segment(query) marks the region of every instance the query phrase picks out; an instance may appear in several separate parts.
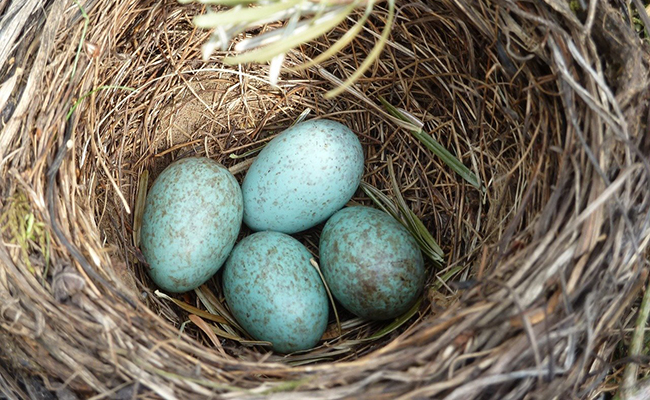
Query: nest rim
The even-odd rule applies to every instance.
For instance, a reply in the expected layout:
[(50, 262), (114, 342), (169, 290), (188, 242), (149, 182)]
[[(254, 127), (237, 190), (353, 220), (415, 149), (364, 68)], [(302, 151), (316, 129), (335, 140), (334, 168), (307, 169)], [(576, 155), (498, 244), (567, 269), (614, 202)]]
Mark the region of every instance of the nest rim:
[[(545, 2), (531, 13), (504, 5), (470, 10), (459, 0), (401, 8), (393, 35), (370, 78), (359, 79), (355, 91), (330, 100), (320, 96), (357, 64), (373, 35), (361, 36), (351, 51), (304, 72), (287, 72), (278, 89), (267, 85), (265, 66), (229, 69), (197, 60), (207, 33), (192, 29), (189, 16), (202, 10), (172, 4), (173, 13), (154, 6), (140, 8), (128, 0), (91, 17), (82, 53), (75, 51), (79, 41), (61, 39), (62, 20), (75, 27), (74, 39), (84, 31), (74, 10), (52, 5), (62, 16), (46, 20), (56, 51), (45, 48), (61, 70), (46, 70), (62, 83), (63, 70), (77, 69), (63, 94), (53, 89), (44, 96), (51, 102), (62, 96), (79, 99), (72, 114), (64, 101), (48, 113), (39, 109), (23, 117), (43, 127), (22, 138), (9, 135), (20, 113), (11, 116), (0, 149), (11, 150), (0, 165), (11, 179), (0, 206), (25, 205), (33, 217), (28, 255), (15, 246), (0, 246), (2, 295), (28, 304), (45, 299), (21, 312), (10, 306), (2, 314), (4, 332), (15, 358), (22, 358), (31, 370), (55, 377), (76, 390), (107, 394), (142, 373), (141, 384), (161, 397), (174, 398), (174, 389), (190, 397), (218, 393), (227, 397), (319, 396), (336, 398), (362, 393), (379, 395), (389, 381), (404, 399), (445, 394), (449, 398), (483, 398), (481, 389), (492, 385), (497, 395), (521, 398), (534, 387), (537, 393), (565, 393), (597, 389), (598, 377), (585, 377), (577, 361), (557, 387), (542, 384), (535, 373), (517, 378), (524, 365), (540, 367), (550, 330), (559, 335), (565, 317), (585, 318), (585, 309), (571, 313), (561, 303), (589, 304), (591, 294), (616, 288), (623, 293), (603, 305), (596, 329), (602, 334), (631, 301), (648, 269), (634, 260), (650, 239), (647, 209), (650, 201), (633, 186), (648, 180), (642, 133), (649, 94), (637, 84), (648, 81), (648, 53), (624, 27), (627, 84), (594, 73), (579, 82), (561, 60), (578, 69), (592, 61), (595, 39), (579, 48), (573, 40), (585, 27), (562, 10), (551, 12)], [(428, 288), (446, 276), (434, 294), (428, 290), (422, 305), (400, 328), (367, 345), (353, 344), (351, 354), (309, 365), (286, 365), (280, 357), (213, 341), (198, 327), (178, 340), (179, 310), (156, 297), (137, 259), (132, 230), (118, 210), (134, 210), (141, 173), (148, 170), (152, 179), (170, 160), (201, 152), (229, 167), (241, 162), (228, 155), (257, 147), (308, 107), (316, 116), (337, 118), (357, 132), (369, 154), (365, 179), (381, 188), (389, 189), (387, 153), (391, 155), (404, 198), (429, 229), (445, 225), (450, 239), (435, 231), (452, 263), (429, 277)], [(382, 95), (420, 120), (432, 135), (449, 134), (443, 143), (456, 150), (489, 187), (483, 196), (429, 155), (429, 151), (372, 100)], [(342, 28), (287, 57), (287, 66), (299, 65), (310, 51), (317, 54), (346, 30)], [(204, 107), (207, 99), (230, 110), (192, 121), (179, 118), (179, 108)], [(540, 37), (522, 28), (535, 17), (550, 20), (544, 45), (532, 50), (523, 40)], [(42, 322), (43, 314), (61, 315), (108, 340), (108, 346), (98, 344), (74, 327)], [(599, 99), (614, 104), (611, 114), (589, 104), (604, 82), (611, 91)], [(147, 14), (149, 19), (129, 17), (119, 30), (105, 26), (111, 15)], [(445, 92), (467, 96), (450, 109), (426, 90), (444, 97)], [(602, 171), (590, 164), (590, 145), (601, 147)], [(604, 6), (593, 17), (610, 24), (617, 12)], [(30, 355), (30, 346), (49, 349), (49, 359), (38, 362)], [(608, 366), (586, 352), (578, 357), (599, 371)], [(21, 324), (35, 344), (19, 345), (15, 339), (23, 336), (11, 324)], [(504, 43), (495, 31), (504, 27), (521, 29)], [(627, 207), (637, 213), (618, 222), (611, 216)], [(617, 268), (594, 267), (608, 257), (618, 261)], [(443, 34), (416, 24), (434, 19)], [(611, 278), (610, 287), (595, 284), (595, 273)], [(424, 56), (413, 63), (399, 59), (405, 52)], [(119, 94), (126, 84), (131, 78), (138, 92)], [(382, 330), (382, 325), (363, 329), (366, 338)], [(626, 228), (634, 232), (628, 242), (615, 243), (615, 236), (627, 238)], [(239, 88), (240, 103), (225, 96)], [(307, 244), (317, 242), (314, 231), (304, 235)], [(138, 33), (157, 29), (164, 34), (149, 37)], [(35, 147), (30, 153), (17, 146), (24, 141)], [(516, 58), (525, 49), (536, 61)], [(463, 213), (455, 219), (447, 211), (455, 207)], [(48, 255), (33, 250), (52, 245)], [(160, 50), (174, 43), (177, 53)], [(361, 193), (354, 200), (371, 205)], [(560, 270), (565, 272), (560, 281), (551, 277)], [(340, 383), (340, 374), (348, 374), (350, 382)], [(329, 348), (345, 347), (345, 342), (331, 343)], [(25, 197), (20, 201), (11, 200), (18, 191)], [(191, 366), (202, 365), (197, 378)], [(435, 368), (451, 374), (445, 380)], [(380, 23), (386, 9), (375, 15)], [(206, 305), (196, 296), (194, 305)], [(441, 73), (451, 66), (456, 73)], [(604, 354), (613, 355), (610, 343)], [(474, 89), (484, 95), (468, 95)]]

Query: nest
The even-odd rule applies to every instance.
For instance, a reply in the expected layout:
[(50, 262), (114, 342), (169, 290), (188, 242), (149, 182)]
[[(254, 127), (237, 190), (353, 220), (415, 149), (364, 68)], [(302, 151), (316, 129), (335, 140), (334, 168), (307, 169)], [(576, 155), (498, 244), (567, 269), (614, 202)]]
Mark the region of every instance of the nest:
[[(268, 65), (223, 66), (220, 52), (203, 62), (200, 49), (211, 33), (193, 27), (192, 18), (206, 9), (173, 1), (99, 0), (62, 1), (30, 0), (22, 2), (2, 2), (1, 103), (3, 127), (0, 137), (0, 341), (0, 390), (15, 398), (53, 391), (68, 398), (271, 398), (480, 399), (585, 398), (601, 394), (605, 377), (612, 371), (621, 320), (639, 294), (647, 274), (646, 248), (650, 238), (648, 49), (634, 29), (630, 10), (602, 2), (539, 2), (432, 0), (399, 3), (387, 46), (369, 71), (348, 91), (331, 99), (322, 96), (351, 74), (372, 50), (388, 12), (378, 5), (367, 26), (337, 57), (303, 71), (294, 68), (328, 49), (362, 14), (354, 14), (334, 31), (289, 53), (277, 86), (268, 83)], [(302, 116), (340, 120), (360, 136), (366, 156), (364, 181), (393, 201), (404, 201), (445, 251), (445, 263), (440, 268), (429, 262), (429, 279), (419, 307), (397, 322), (371, 323), (342, 314), (342, 336), (333, 331), (312, 351), (286, 356), (211, 333), (210, 325), (225, 331), (228, 325), (194, 317), (174, 302), (156, 294), (138, 252), (138, 198), (166, 164), (190, 155), (209, 156), (233, 170), (240, 181), (255, 149)], [(468, 167), (482, 183), (480, 190), (469, 184), (412, 135), (413, 124), (401, 123), (384, 109), (380, 98), (400, 109)], [(174, 297), (177, 302), (215, 313), (224, 307), (217, 276), (197, 292)], [(319, 233), (315, 228), (299, 238), (313, 249)], [(360, 189), (353, 201), (372, 206), (372, 200)], [(278, 26), (260, 26), (259, 33)]]

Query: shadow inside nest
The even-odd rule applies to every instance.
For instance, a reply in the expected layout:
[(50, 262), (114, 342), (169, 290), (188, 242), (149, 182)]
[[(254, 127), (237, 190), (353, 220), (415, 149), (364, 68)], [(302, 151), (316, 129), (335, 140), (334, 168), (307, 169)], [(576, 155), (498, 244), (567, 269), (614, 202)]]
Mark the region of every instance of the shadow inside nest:
[[(356, 92), (328, 99), (322, 97), (337, 76), (345, 75), (369, 51), (373, 36), (369, 31), (357, 36), (349, 50), (315, 68), (301, 72), (285, 71), (277, 87), (268, 84), (266, 66), (252, 65), (230, 68), (213, 61), (198, 63), (204, 34), (181, 21), (190, 18), (181, 12), (168, 14), (165, 24), (175, 27), (153, 42), (146, 31), (126, 27), (127, 32), (136, 32), (115, 45), (122, 53), (138, 55), (101, 72), (111, 87), (131, 87), (135, 92), (115, 90), (99, 94), (90, 113), (104, 116), (94, 125), (79, 115), (80, 130), (98, 134), (102, 146), (88, 146), (88, 162), (93, 156), (112, 169), (113, 182), (82, 158), (82, 179), (99, 181), (92, 196), (99, 230), (112, 247), (112, 262), (134, 271), (134, 279), (126, 278), (132, 293), (174, 327), (213, 346), (201, 327), (189, 322), (186, 312), (165, 298), (156, 296), (137, 244), (138, 193), (153, 182), (159, 173), (174, 160), (191, 156), (207, 156), (232, 169), (240, 183), (250, 162), (267, 142), (300, 118), (331, 118), (342, 122), (359, 135), (365, 154), (364, 184), (377, 188), (392, 203), (399, 196), (443, 248), (447, 261), (444, 267), (427, 262), (428, 280), (420, 305), (398, 321), (374, 322), (359, 320), (339, 306), (342, 317), (342, 337), (332, 313), (328, 330), (316, 349), (291, 356), (269, 355), (266, 347), (241, 346), (250, 339), (227, 324), (219, 324), (216, 332), (238, 340), (225, 340), (222, 345), (228, 353), (243, 360), (281, 361), (296, 365), (313, 362), (347, 361), (367, 355), (459, 301), (459, 282), (475, 279), (487, 248), (495, 259), (511, 251), (496, 240), (507, 226), (513, 235), (519, 227), (527, 226), (550, 194), (543, 181), (526, 194), (531, 172), (555, 177), (560, 155), (547, 151), (550, 145), (561, 147), (561, 142), (549, 143), (550, 129), (563, 123), (552, 119), (560, 106), (552, 95), (533, 102), (530, 93), (548, 90), (548, 73), (536, 78), (540, 87), (526, 88), (521, 77), (500, 66), (502, 43), (480, 40), (449, 9), (437, 15), (418, 8), (404, 7), (386, 49), (378, 61), (371, 78), (359, 79)], [(485, 193), (471, 186), (414, 136), (409, 129), (397, 125), (379, 101), (382, 97), (420, 122), (425, 133), (435, 138), (488, 186)], [(230, 316), (222, 295), (219, 274), (196, 292), (173, 297), (187, 305)], [(288, 55), (286, 66), (297, 65), (326, 49), (350, 27), (344, 24), (332, 34)], [(317, 242), (322, 225), (296, 236), (318, 260)], [(361, 188), (353, 198), (353, 203), (376, 206)], [(372, 22), (381, 24), (385, 9), (370, 17)], [(135, 215), (123, 213), (127, 205)], [(251, 232), (244, 227), (240, 239)], [(116, 185), (124, 196), (115, 196)], [(146, 171), (149, 179), (142, 181), (142, 172)], [(126, 73), (114, 73), (117, 65)]]

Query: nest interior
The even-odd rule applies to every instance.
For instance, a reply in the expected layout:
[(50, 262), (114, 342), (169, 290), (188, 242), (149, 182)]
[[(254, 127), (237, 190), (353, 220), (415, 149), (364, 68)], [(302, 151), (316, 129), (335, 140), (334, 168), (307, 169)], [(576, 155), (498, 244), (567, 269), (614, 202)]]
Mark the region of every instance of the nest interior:
[[(268, 83), (268, 65), (224, 66), (221, 52), (204, 61), (200, 50), (210, 33), (192, 27), (192, 17), (206, 11), (200, 6), (167, 1), (30, 1), (28, 8), (0, 1), (3, 16), (0, 101), (4, 126), (0, 138), (0, 227), (0, 330), (3, 385), (8, 393), (28, 396), (34, 389), (13, 379), (7, 371), (41, 377), (46, 389), (73, 396), (190, 398), (210, 396), (258, 398), (345, 398), (349, 397), (479, 399), (561, 398), (597, 396), (610, 367), (622, 318), (642, 286), (648, 270), (643, 254), (650, 239), (648, 175), (648, 49), (634, 30), (627, 11), (598, 1), (585, 8), (552, 1), (529, 3), (447, 0), (398, 3), (396, 20), (386, 47), (369, 72), (349, 91), (329, 100), (322, 95), (354, 71), (371, 51), (388, 11), (380, 4), (365, 29), (339, 56), (304, 71), (294, 68), (328, 48), (349, 29), (357, 14), (331, 33), (288, 54), (278, 85)], [(138, 196), (170, 162), (188, 156), (207, 156), (232, 169), (240, 181), (255, 150), (307, 112), (308, 116), (342, 121), (360, 136), (366, 158), (364, 180), (392, 198), (400, 195), (445, 251), (445, 266), (428, 265), (429, 277), (419, 309), (398, 327), (356, 320), (343, 313), (343, 336), (332, 333), (312, 351), (287, 357), (205, 333), (204, 325), (186, 322), (189, 314), (170, 301), (157, 296), (141, 262), (137, 239)], [(422, 129), (458, 157), (484, 183), (481, 191), (463, 180), (382, 108), (381, 98), (423, 122)], [(197, 307), (222, 305), (218, 275), (201, 292), (174, 297)], [(314, 250), (318, 228), (298, 237)], [(353, 201), (373, 205), (361, 189)]]

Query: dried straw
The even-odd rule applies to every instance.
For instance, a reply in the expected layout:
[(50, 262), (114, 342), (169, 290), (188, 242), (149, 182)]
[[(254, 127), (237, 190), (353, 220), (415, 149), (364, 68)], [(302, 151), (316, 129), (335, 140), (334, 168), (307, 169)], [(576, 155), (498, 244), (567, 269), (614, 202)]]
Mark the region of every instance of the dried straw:
[[(322, 95), (350, 75), (369, 54), (387, 17), (387, 9), (377, 6), (366, 29), (337, 57), (301, 73), (285, 69), (277, 86), (269, 85), (267, 65), (223, 66), (219, 52), (208, 62), (201, 61), (201, 47), (211, 33), (193, 28), (191, 19), (205, 10), (171, 1), (24, 0), (1, 2), (0, 44), (2, 127), (0, 135), (0, 341), (0, 391), (12, 398), (28, 397), (40, 390), (84, 398), (280, 398), (468, 399), (587, 398), (602, 393), (604, 377), (618, 366), (612, 363), (620, 329), (649, 272), (645, 253), (650, 239), (648, 50), (635, 33), (627, 13), (601, 1), (575, 6), (553, 0), (534, 2), (445, 0), (398, 3), (395, 24), (385, 50), (367, 74), (350, 91), (327, 101)], [(155, 287), (146, 276), (137, 245), (137, 196), (170, 161), (190, 155), (205, 155), (236, 169), (240, 179), (254, 151), (304, 113), (343, 121), (361, 136), (367, 159), (364, 181), (394, 199), (390, 170), (405, 202), (446, 251), (446, 266), (432, 271), (424, 298), (412, 317), (382, 336), (387, 324), (367, 323), (342, 314), (343, 336), (332, 334), (316, 350), (284, 358), (260, 347), (206, 333), (211, 325), (233, 336), (232, 324), (191, 317), (174, 303), (154, 295)], [(436, 157), (381, 106), (380, 97), (423, 122), (423, 128), (474, 172), (485, 186), (484, 192), (469, 185)], [(333, 32), (286, 55), (285, 68), (299, 65), (330, 47), (362, 14), (355, 13)], [(222, 316), (218, 276), (200, 291), (176, 299)], [(318, 229), (300, 237), (314, 250)], [(361, 190), (354, 201), (372, 204)], [(278, 27), (270, 24), (248, 34), (255, 34)]]

